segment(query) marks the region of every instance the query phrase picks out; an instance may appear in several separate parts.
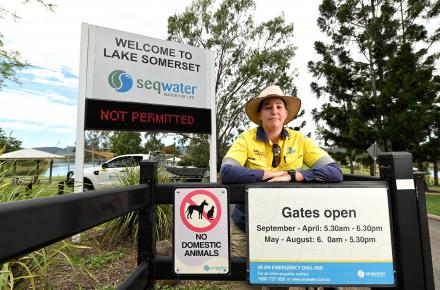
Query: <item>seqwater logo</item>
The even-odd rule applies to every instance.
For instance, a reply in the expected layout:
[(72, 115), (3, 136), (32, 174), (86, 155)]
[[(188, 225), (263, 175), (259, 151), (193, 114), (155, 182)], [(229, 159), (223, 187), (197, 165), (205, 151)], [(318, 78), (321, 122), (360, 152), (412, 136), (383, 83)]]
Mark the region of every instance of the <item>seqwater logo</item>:
[(133, 80), (129, 74), (122, 70), (115, 70), (109, 74), (108, 79), (109, 85), (118, 92), (123, 93), (128, 91), (132, 88), (133, 84)]
[(227, 268), (224, 266), (210, 266), (207, 264), (205, 264), (203, 268), (205, 272), (206, 271), (207, 272), (211, 270), (211, 271), (218, 272), (226, 273)]
[(183, 83), (166, 82), (164, 81), (148, 80), (140, 79), (140, 78), (136, 80), (136, 87), (140, 89), (145, 89), (149, 91), (155, 91), (156, 95), (161, 95), (167, 97), (179, 98), (184, 99), (194, 99), (197, 92), (197, 86), (193, 84)]

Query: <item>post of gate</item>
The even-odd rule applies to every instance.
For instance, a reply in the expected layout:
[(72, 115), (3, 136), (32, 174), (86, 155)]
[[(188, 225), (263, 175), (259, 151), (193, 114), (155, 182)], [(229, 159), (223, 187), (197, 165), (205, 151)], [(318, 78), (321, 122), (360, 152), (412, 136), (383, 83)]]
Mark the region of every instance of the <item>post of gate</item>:
[(414, 172), (414, 177), (417, 197), (418, 205), (420, 228), (422, 243), (424, 269), (425, 279), (425, 284), (427, 285), (427, 289), (434, 289), (435, 287), (433, 269), (431, 250), (428, 219), (427, 216), (426, 198), (425, 195), (425, 190), (427, 189), (425, 181), (425, 175), (426, 173), (418, 171), (419, 172)]
[(385, 152), (379, 154), (380, 175), (381, 179), (387, 181), (390, 189), (390, 200), (392, 216), (392, 225), (394, 236), (394, 240), (395, 258), (398, 289), (410, 290), (415, 289), (434, 289), (434, 287), (429, 287), (425, 282), (425, 269), (423, 261), (423, 253), (422, 242), (417, 203), (412, 166), (412, 157), (410, 153), (404, 152)]
[(154, 285), (153, 277), (153, 263), (155, 256), (156, 241), (155, 236), (156, 219), (155, 218), (155, 205), (153, 195), (157, 180), (157, 161), (142, 161), (140, 164), (140, 183), (149, 185), (148, 188), (146, 197), (148, 201), (148, 205), (139, 211), (138, 238), (138, 265), (144, 262), (148, 262), (148, 283), (146, 289), (152, 289)]

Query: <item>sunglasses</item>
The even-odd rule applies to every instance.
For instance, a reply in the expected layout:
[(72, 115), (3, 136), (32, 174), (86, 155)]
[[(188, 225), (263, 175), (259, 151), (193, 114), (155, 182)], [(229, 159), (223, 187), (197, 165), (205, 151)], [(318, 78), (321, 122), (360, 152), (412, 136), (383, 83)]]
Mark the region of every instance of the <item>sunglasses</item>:
[(279, 166), (281, 159), (281, 149), (279, 145), (277, 144), (273, 144), (272, 147), (273, 156), (272, 167), (274, 167), (275, 168)]

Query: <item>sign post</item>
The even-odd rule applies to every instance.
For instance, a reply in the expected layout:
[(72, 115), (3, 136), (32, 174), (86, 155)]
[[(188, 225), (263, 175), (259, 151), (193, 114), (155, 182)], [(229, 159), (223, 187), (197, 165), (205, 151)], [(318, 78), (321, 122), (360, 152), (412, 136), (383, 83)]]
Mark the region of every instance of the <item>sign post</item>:
[(174, 271), (176, 275), (195, 274), (204, 274), (227, 275), (230, 270), (229, 243), (229, 225), (228, 202), (228, 194), (226, 188), (175, 188), (174, 209)]
[(248, 216), (247, 231), (249, 247), (248, 258), (249, 280), (251, 284), (270, 285), (358, 285), (371, 286), (376, 285), (387, 286), (395, 284), (394, 263), (388, 196), (387, 188), (278, 188), (257, 187), (248, 189), (247, 202)]
[(376, 163), (378, 154), (382, 152), (381, 151), (376, 141), (367, 149), (367, 151), (373, 159), (373, 176), (376, 176)]

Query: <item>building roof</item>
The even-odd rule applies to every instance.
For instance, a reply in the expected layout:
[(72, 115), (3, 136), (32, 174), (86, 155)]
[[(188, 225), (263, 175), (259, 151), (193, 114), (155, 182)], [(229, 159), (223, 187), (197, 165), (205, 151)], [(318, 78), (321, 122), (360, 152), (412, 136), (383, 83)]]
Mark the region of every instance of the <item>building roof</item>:
[(38, 150), (34, 149), (26, 148), (28, 149), (23, 149), (11, 152), (10, 152), (0, 155), (0, 160), (38, 160), (57, 159), (63, 159), (64, 157), (59, 155), (53, 154)]

